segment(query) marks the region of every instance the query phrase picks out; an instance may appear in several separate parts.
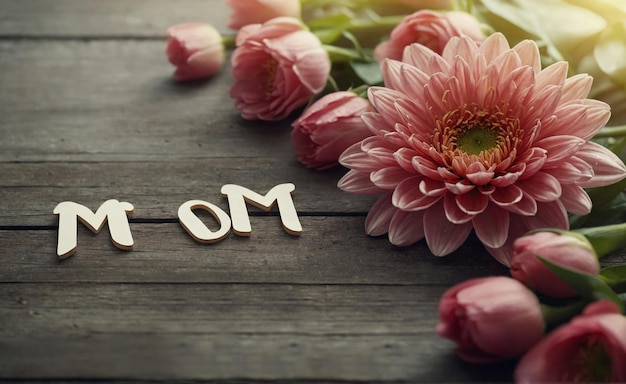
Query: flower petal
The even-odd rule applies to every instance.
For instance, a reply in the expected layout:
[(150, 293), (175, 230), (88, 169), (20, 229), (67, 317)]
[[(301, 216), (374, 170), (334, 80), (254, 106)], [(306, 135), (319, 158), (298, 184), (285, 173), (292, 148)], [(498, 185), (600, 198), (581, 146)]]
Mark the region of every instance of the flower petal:
[(402, 181), (394, 190), (392, 198), (393, 205), (403, 210), (409, 211), (422, 210), (437, 202), (442, 196), (431, 196), (425, 195), (420, 191), (419, 186), (422, 176), (413, 176), (415, 177), (408, 178)]
[(464, 224), (454, 224), (447, 220), (443, 207), (443, 201), (436, 204), (425, 211), (424, 216), (424, 232), (427, 243), (432, 253), (437, 256), (444, 256), (458, 249), (465, 241), (472, 230), (472, 225), (471, 221)]
[(525, 193), (535, 200), (542, 202), (547, 202), (556, 200), (561, 196), (562, 190), (559, 180), (550, 174), (545, 172), (538, 172), (532, 177), (518, 182), (517, 185), (523, 189)]
[(423, 222), (424, 211), (406, 212), (408, 211), (397, 210), (393, 216), (390, 223), (388, 236), (391, 243), (397, 246), (409, 246), (419, 241), (424, 238), (424, 220)]
[(594, 171), (594, 176), (588, 181), (578, 184), (584, 188), (604, 186), (618, 182), (626, 177), (626, 167), (620, 158), (605, 147), (599, 144), (592, 142), (588, 142), (577, 152), (576, 156), (591, 165)]
[(581, 186), (570, 184), (562, 186), (562, 193), (560, 199), (567, 211), (577, 215), (585, 215), (591, 212), (592, 206), (592, 202), (586, 191)]
[(365, 233), (371, 236), (379, 236), (388, 232), (391, 219), (398, 209), (391, 204), (391, 193), (387, 193), (378, 199), (376, 203), (371, 208), (365, 220)]
[(499, 207), (495, 204), (489, 204), (483, 212), (472, 219), (475, 232), (478, 237), (485, 246), (493, 248), (498, 248), (504, 245), (508, 237), (510, 219), (508, 211)]
[(337, 186), (344, 191), (359, 194), (376, 194), (384, 192), (385, 190), (378, 187), (370, 181), (370, 174), (366, 172), (362, 172), (351, 170), (342, 177), (338, 182)]

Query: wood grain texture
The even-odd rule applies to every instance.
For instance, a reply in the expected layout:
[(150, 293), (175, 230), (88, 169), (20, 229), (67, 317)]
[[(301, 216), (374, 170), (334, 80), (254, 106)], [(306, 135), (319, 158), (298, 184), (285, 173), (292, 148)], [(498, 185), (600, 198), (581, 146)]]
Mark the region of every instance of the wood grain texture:
[[(97, 377), (105, 380), (164, 379), (181, 380), (246, 379), (265, 380), (420, 381), (442, 380), (472, 381), (471, 369), (445, 352), (451, 345), (436, 338), (432, 331), (435, 323), (436, 296), (441, 293), (441, 287), (407, 286), (356, 286), (233, 284), (5, 284), (0, 287), (0, 315), (4, 320), (0, 335), (0, 374), (15, 379), (79, 379)], [(509, 378), (508, 365), (496, 366), (484, 378), (503, 381)]]
[(100, 234), (95, 235), (81, 225), (79, 229), (77, 254), (65, 260), (56, 260), (56, 230), (12, 230), (0, 231), (1, 244), (10, 244), (12, 251), (0, 259), (0, 281), (32, 283), (39, 282), (112, 282), (247, 283), (316, 284), (357, 284), (450, 285), (465, 279), (482, 275), (506, 273), (506, 269), (489, 257), (477, 241), (469, 241), (464, 249), (443, 259), (431, 255), (423, 243), (401, 249), (392, 245), (385, 238), (370, 238), (363, 233), (363, 217), (302, 217), (303, 234), (296, 238), (284, 232), (277, 216), (251, 218), (252, 234), (249, 238), (232, 235), (216, 244), (201, 244), (192, 239), (178, 223), (147, 224), (130, 224), (135, 243), (133, 251), (122, 251), (114, 247), (105, 228)]
[[(208, 22), (227, 34), (228, 9), (223, 0), (23, 0), (1, 2), (0, 15), (0, 382), (41, 383), (91, 382), (122, 383), (326, 383), (511, 382), (514, 361), (485, 367), (463, 363), (453, 355), (454, 344), (435, 335), (439, 296), (453, 284), (475, 277), (507, 274), (507, 270), (488, 255), (473, 235), (461, 249), (442, 259), (431, 255), (424, 241), (405, 248), (393, 247), (385, 237), (368, 237), (363, 230), (365, 215), (377, 197), (349, 195), (335, 186), (345, 169), (312, 172), (297, 162), (290, 138), (290, 120), (262, 123), (241, 119), (228, 92), (232, 83), (229, 64), (211, 80), (180, 84), (171, 80), (173, 68), (165, 59), (166, 27), (188, 21)], [(187, 200), (202, 199), (228, 209), (219, 187), (232, 182), (262, 193), (284, 181), (296, 184), (294, 200), (304, 230), (300, 237), (289, 236), (282, 228), (276, 210), (266, 213), (250, 206), (252, 234), (248, 239), (232, 234), (214, 245), (195, 242), (177, 221), (177, 208)], [(114, 248), (106, 227), (97, 236), (79, 224), (77, 254), (63, 261), (56, 257), (57, 219), (51, 212), (59, 201), (75, 201), (93, 210), (110, 197), (132, 203), (136, 210), (129, 218), (135, 245), (131, 252)], [(626, 262), (626, 250), (602, 260), (606, 266)], [(208, 214), (199, 214), (208, 226), (216, 225)]]
[(174, 2), (169, 0), (109, 0), (105, 1), (93, 0), (21, 0), (17, 1), (3, 1), (0, 10), (0, 36), (20, 38), (90, 38), (94, 39), (111, 38), (145, 38), (164, 37), (166, 28), (174, 24), (189, 22), (203, 22), (210, 23), (224, 33), (231, 32), (227, 26), (228, 11), (223, 0), (178, 0)]

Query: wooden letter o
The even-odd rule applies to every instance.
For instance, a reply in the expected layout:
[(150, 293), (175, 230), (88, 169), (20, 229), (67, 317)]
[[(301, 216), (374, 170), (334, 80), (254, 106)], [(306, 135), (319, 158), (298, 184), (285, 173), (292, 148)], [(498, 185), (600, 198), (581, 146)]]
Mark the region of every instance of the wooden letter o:
[[(197, 241), (204, 243), (212, 243), (217, 242), (223, 239), (229, 234), (231, 227), (231, 219), (222, 209), (213, 204), (200, 200), (191, 200), (184, 203), (179, 207), (178, 212), (179, 222), (188, 233)], [(192, 211), (197, 208), (202, 209), (210, 213), (217, 221), (220, 225), (220, 229), (215, 232), (211, 231)]]

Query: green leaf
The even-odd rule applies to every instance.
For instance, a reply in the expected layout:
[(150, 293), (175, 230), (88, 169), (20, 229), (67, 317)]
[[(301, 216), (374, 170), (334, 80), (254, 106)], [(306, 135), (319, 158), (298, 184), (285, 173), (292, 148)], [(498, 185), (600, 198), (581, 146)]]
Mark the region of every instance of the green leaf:
[(343, 32), (343, 28), (330, 28), (328, 29), (317, 30), (313, 32), (323, 44), (331, 44), (336, 41), (341, 37)]
[(626, 292), (626, 265), (620, 265), (604, 268), (600, 273), (600, 278), (609, 286), (615, 291), (619, 293), (622, 293)]
[(351, 62), (351, 66), (356, 75), (365, 83), (369, 85), (375, 85), (382, 84), (383, 80), (382, 74), (379, 63), (375, 61), (370, 62)]
[(626, 76), (626, 44), (623, 43), (626, 41), (626, 27), (621, 21), (610, 24), (602, 33), (594, 50), (594, 56), (602, 71), (615, 80), (624, 79)]
[[(589, 38), (602, 32), (606, 26), (605, 20), (588, 9), (574, 5), (564, 0), (511, 0), (507, 1), (497, 0), (481, 0), (480, 2), (486, 9), (520, 29), (537, 38), (546, 44), (548, 53), (551, 57), (557, 60), (563, 60), (563, 54), (568, 54), (573, 51)], [(508, 36), (508, 28), (501, 23), (495, 27)], [(555, 15), (558, 15), (559, 22), (554, 22)]]
[(556, 274), (568, 284), (585, 299), (596, 301), (596, 300), (607, 299), (616, 303), (623, 314), (624, 310), (624, 304), (613, 289), (599, 277), (564, 268), (545, 259), (537, 255), (538, 258)]
[(312, 20), (307, 22), (307, 26), (312, 30), (326, 29), (331, 28), (338, 28), (343, 25), (350, 23), (351, 19), (350, 15), (343, 13), (338, 13)]

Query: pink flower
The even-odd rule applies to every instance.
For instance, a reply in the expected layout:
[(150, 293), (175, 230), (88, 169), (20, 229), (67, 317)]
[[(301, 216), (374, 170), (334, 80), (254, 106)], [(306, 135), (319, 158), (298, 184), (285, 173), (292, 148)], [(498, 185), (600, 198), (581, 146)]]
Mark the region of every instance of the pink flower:
[(338, 158), (345, 149), (357, 142), (372, 134), (361, 118), (362, 113), (374, 110), (368, 101), (351, 92), (333, 92), (321, 98), (304, 111), (300, 117), (293, 122), (292, 140), (295, 146), (295, 150), (299, 161), (308, 167), (320, 170), (334, 166), (338, 164)]
[(561, 279), (536, 257), (539, 256), (562, 267), (593, 275), (598, 275), (600, 269), (600, 265), (592, 246), (582, 235), (568, 234), (559, 234), (551, 232), (539, 232), (518, 238), (514, 243), (514, 251), (511, 263), (511, 273), (513, 277), (540, 293), (553, 297), (564, 298), (578, 295), (566, 282)]
[(386, 58), (400, 60), (405, 47), (413, 43), (421, 44), (440, 54), (447, 43), (452, 37), (466, 35), (477, 41), (482, 41), (484, 37), (477, 19), (465, 12), (452, 11), (440, 13), (427, 10), (422, 10), (409, 15), (391, 31), (390, 40), (382, 43), (377, 46), (374, 53), (376, 60), (381, 61)]
[(524, 356), (515, 370), (515, 379), (518, 384), (547, 382), (554, 383), (561, 382), (565, 383), (592, 382), (626, 382), (626, 318), (619, 314), (619, 310), (614, 303), (607, 301), (600, 301), (592, 304), (587, 307), (582, 315), (575, 318), (551, 333)]
[(321, 91), (325, 86), (331, 66), (330, 60), (317, 37), (305, 29), (297, 19), (284, 17), (272, 19), (264, 24), (254, 24), (243, 27), (239, 32), (236, 39), (237, 46), (231, 58), (233, 68), (232, 73), (235, 81), (230, 90), (231, 97), (235, 98), (237, 107), (245, 119), (278, 120), (285, 118), (293, 111), (307, 103), (310, 98)]
[(182, 81), (210, 77), (219, 71), (225, 60), (225, 54), (220, 33), (211, 25), (199, 23), (186, 23), (173, 26), (167, 29), (167, 33), (170, 39), (166, 49), (166, 53), (170, 62), (177, 68), (174, 74), (174, 79)]
[(588, 140), (608, 121), (610, 112), (608, 104), (586, 98), (593, 79), (583, 74), (567, 78), (567, 63), (559, 62), (542, 70), (538, 47), (532, 40), (524, 41), (511, 49), (503, 35), (496, 32), (479, 45), (468, 37), (452, 38), (441, 56), (421, 44), (413, 44), (405, 51), (404, 62), (386, 60), (382, 67), (386, 87), (369, 88), (369, 98), (377, 111), (363, 114), (365, 122), (375, 134), (348, 148), (340, 158), (340, 163), (351, 169), (337, 184), (345, 191), (363, 194), (383, 194), (370, 211), (365, 223), (367, 233), (374, 236), (387, 233), (391, 242), (397, 245), (410, 245), (424, 238), (434, 255), (445, 255), (457, 249), (473, 230), (490, 253), (502, 263), (508, 265), (513, 241), (530, 230), (544, 227), (568, 229), (567, 210), (578, 215), (590, 212), (591, 201), (583, 188), (609, 185), (626, 177), (626, 168), (620, 159), (604, 147)]
[(263, 23), (273, 18), (283, 16), (296, 18), (300, 17), (300, 0), (227, 0), (227, 5), (232, 8), (232, 12), (229, 17), (229, 22), (228, 26), (233, 29), (239, 29), (245, 25)]
[(451, 339), (458, 344), (456, 354), (464, 360), (475, 363), (486, 363), (518, 357), (530, 349), (543, 337), (544, 325), (539, 302), (535, 295), (518, 281), (507, 277), (489, 277), (469, 280), (452, 287), (444, 293), (439, 304), (439, 321), (435, 329), (440, 336)]

